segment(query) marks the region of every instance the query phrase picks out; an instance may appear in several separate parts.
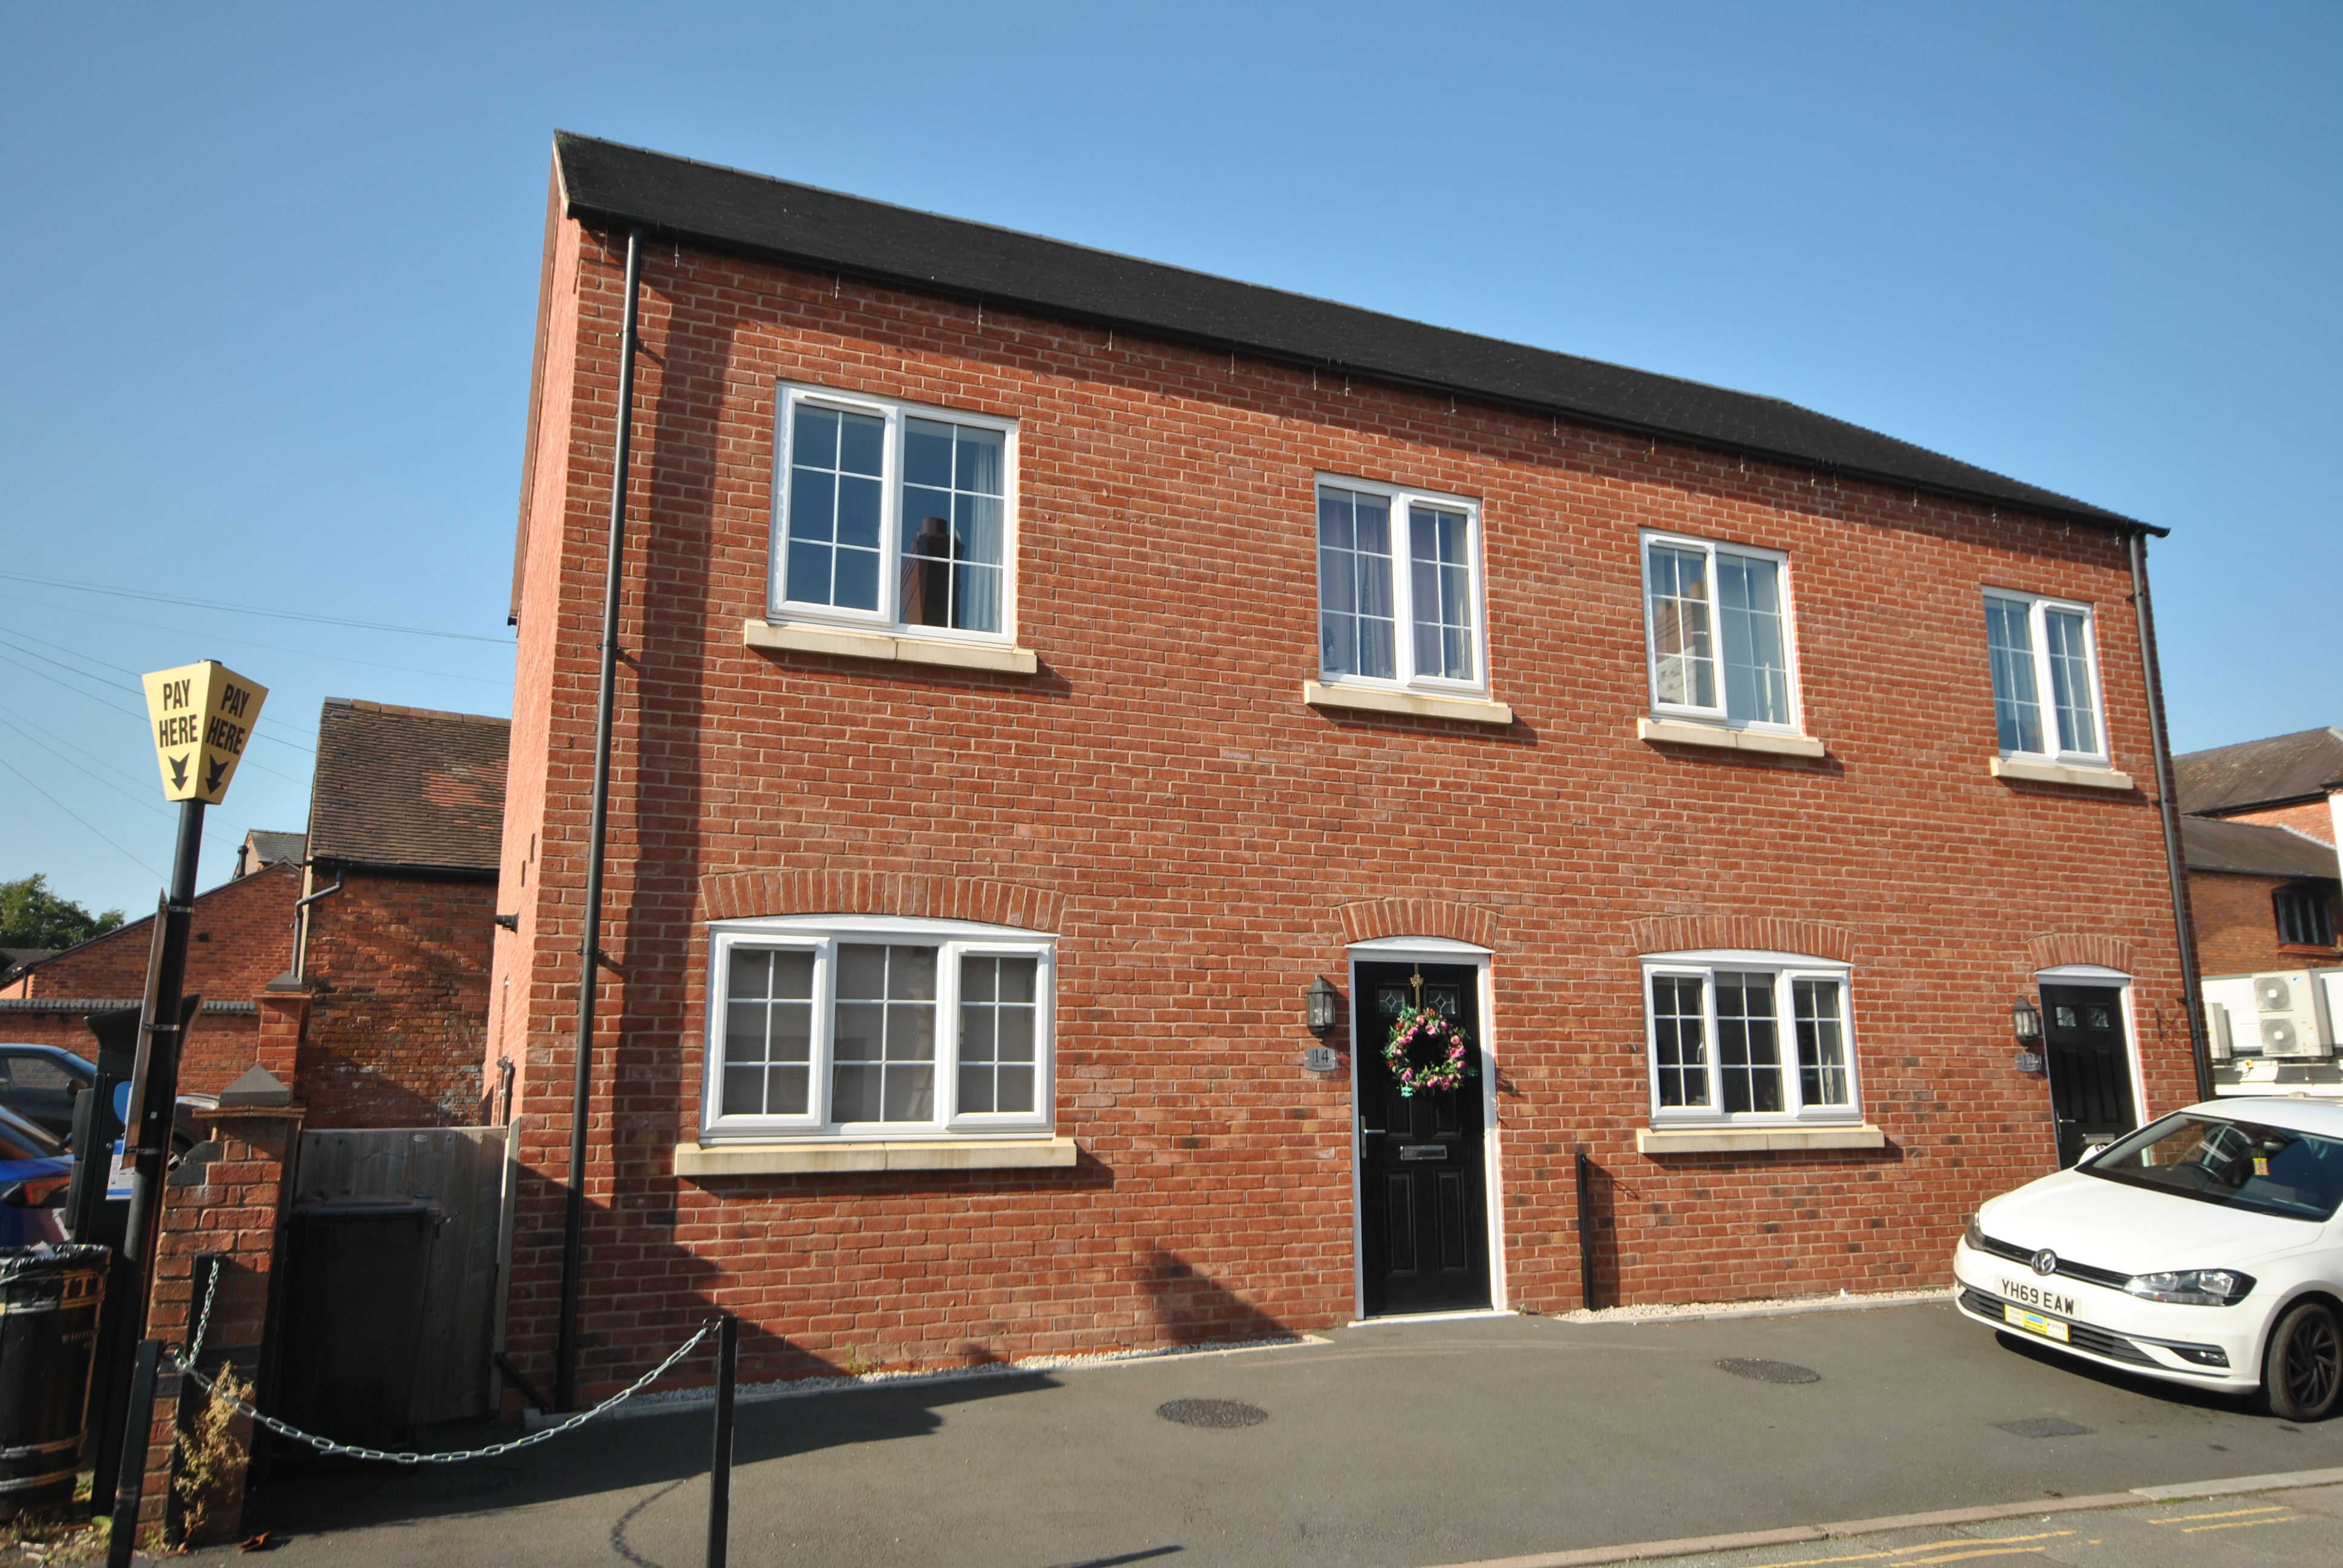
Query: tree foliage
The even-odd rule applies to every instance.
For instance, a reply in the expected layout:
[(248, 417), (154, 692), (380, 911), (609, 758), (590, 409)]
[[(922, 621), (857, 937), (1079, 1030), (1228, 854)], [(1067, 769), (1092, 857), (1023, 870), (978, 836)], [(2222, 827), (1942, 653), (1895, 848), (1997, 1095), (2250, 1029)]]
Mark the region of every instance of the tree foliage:
[(45, 874), (36, 873), (22, 879), (0, 882), (0, 948), (55, 949), (66, 948), (121, 926), (126, 919), (122, 910), (111, 910), (94, 916), (82, 906), (48, 890)]

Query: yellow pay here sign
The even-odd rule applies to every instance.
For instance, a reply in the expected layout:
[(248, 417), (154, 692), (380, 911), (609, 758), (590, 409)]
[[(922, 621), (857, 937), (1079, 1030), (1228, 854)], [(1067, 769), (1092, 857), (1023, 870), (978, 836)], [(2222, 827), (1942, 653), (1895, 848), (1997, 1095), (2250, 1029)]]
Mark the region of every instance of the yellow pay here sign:
[(218, 804), (225, 796), (267, 695), (266, 690), (213, 660), (205, 661), (150, 674), (143, 677), (157, 759), (166, 799)]

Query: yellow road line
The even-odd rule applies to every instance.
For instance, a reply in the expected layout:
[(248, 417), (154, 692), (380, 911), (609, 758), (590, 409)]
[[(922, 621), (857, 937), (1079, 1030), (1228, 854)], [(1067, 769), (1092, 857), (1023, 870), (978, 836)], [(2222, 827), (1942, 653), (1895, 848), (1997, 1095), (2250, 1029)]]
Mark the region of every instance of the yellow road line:
[(2273, 1523), (2292, 1522), (2290, 1518), (2282, 1517), (2240, 1521), (2229, 1523), (2201, 1525), (2186, 1530), (2183, 1533), (2193, 1533), (2217, 1530), (2248, 1527)]
[(1904, 1558), (1905, 1562), (1895, 1564), (1893, 1568), (1907, 1568), (1911, 1563), (1920, 1561), (1952, 1561), (1948, 1558), (1924, 1560), (1907, 1558), (1907, 1553), (1933, 1552), (1958, 1546), (2003, 1546), (2024, 1542), (2045, 1540), (2074, 1534), (2073, 1531), (2055, 1531), (2003, 1538), (1979, 1538), (1961, 1537), (1870, 1553), (1765, 1564), (1763, 1568), (1820, 1568), (1824, 1565), (1897, 1558)]
[(2282, 1513), (2286, 1511), (2283, 1507), (2274, 1505), (2269, 1507), (2174, 1516), (2153, 1520), (2148, 1523), (2158, 1525), (2198, 1520), (2232, 1518), (2258, 1513)]
[(1936, 1564), (1985, 1557), (2023, 1554), (2036, 1554), (2046, 1552), (2046, 1547), (1993, 1547), (1986, 1550), (1959, 1553), (1933, 1557), (1906, 1559), (1907, 1563), (1918, 1564)]

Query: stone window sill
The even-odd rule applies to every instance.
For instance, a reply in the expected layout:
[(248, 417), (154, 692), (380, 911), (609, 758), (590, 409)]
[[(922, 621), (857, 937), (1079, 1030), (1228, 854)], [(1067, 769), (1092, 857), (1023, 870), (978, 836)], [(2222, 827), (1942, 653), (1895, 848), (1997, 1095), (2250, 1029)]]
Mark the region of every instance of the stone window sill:
[(2107, 790), (2131, 790), (2135, 785), (2130, 775), (2107, 768), (2079, 767), (2035, 762), (2006, 758), (1995, 758), (1990, 764), (1990, 776), (1996, 778)]
[(687, 1178), (771, 1174), (1003, 1169), (1064, 1168), (1076, 1165), (1080, 1149), (1070, 1137), (907, 1141), (819, 1141), (721, 1143), (680, 1143), (674, 1149), (674, 1174)]
[(2277, 950), (2280, 954), (2332, 960), (2338, 956), (2338, 949), (2328, 946), (2280, 943)]
[(1637, 719), (1637, 738), (1648, 743), (1693, 746), (1805, 758), (1821, 758), (1828, 755), (1824, 742), (1813, 738), (1647, 718)]
[(1885, 1143), (1884, 1131), (1874, 1125), (1740, 1128), (1725, 1127), (1638, 1128), (1636, 1137), (1638, 1153), (1648, 1155), (1882, 1148)]
[(1324, 684), (1317, 681), (1305, 681), (1302, 693), (1305, 705), (1322, 708), (1338, 708), (1440, 719), (1505, 727), (1513, 723), (1513, 710), (1505, 704), (1488, 700), (1383, 689)]
[(749, 618), (744, 621), (744, 645), (750, 648), (1031, 675), (1039, 668), (1037, 656), (1031, 649), (860, 630), (805, 623)]

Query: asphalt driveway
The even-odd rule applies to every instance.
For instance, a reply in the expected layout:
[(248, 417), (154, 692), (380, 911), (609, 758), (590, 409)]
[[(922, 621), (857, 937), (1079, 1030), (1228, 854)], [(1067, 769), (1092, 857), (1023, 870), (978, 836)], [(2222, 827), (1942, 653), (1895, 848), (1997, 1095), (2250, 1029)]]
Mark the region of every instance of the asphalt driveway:
[[(1602, 1324), (1515, 1317), (1380, 1324), (1290, 1347), (859, 1390), (742, 1405), (732, 1509), (732, 1564), (912, 1565), (1352, 1564), (1412, 1568), (1634, 1542), (2123, 1491), (2145, 1485), (2343, 1466), (2343, 1420), (2307, 1429), (2142, 1380), (2096, 1372), (2005, 1340), (1932, 1303), (1775, 1317)], [(256, 1493), (253, 1523), (287, 1539), (276, 1562), (364, 1563), (370, 1568), (618, 1563), (679, 1568), (703, 1561), (708, 1417), (704, 1410), (601, 1423), (505, 1460), (434, 1472), (358, 1470), (279, 1477)], [(1265, 1413), (1253, 1424), (1181, 1424), (1158, 1412), (1179, 1401), (1232, 1401)], [(1719, 1368), (1724, 1361), (1782, 1362), (1820, 1374), (1812, 1382), (1767, 1382)], [(1734, 1561), (1856, 1560), (1807, 1549)], [(487, 1438), (449, 1432), (447, 1447)]]

